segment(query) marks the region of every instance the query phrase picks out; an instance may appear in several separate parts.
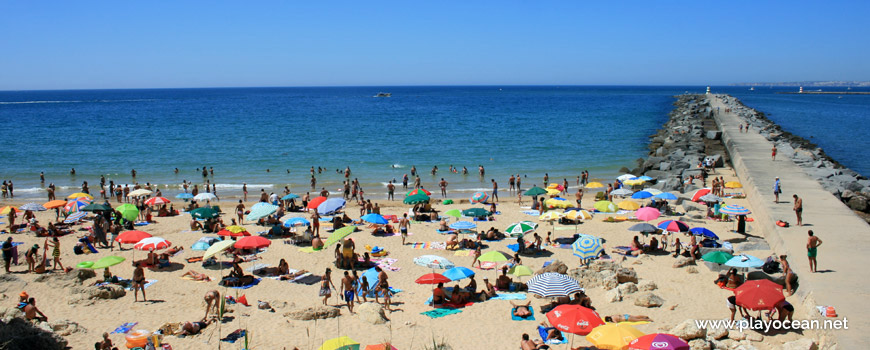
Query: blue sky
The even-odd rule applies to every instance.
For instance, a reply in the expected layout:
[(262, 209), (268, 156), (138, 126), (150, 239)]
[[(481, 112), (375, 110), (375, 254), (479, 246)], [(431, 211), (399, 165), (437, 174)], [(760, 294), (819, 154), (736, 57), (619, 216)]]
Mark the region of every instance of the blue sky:
[(747, 81), (870, 80), (870, 28), (866, 24), (870, 1), (791, 1), (787, 2), (721, 1), (367, 1), (20, 1), (0, 0), (0, 90), (110, 88), (272, 86), (528, 84), (587, 85), (716, 85)]

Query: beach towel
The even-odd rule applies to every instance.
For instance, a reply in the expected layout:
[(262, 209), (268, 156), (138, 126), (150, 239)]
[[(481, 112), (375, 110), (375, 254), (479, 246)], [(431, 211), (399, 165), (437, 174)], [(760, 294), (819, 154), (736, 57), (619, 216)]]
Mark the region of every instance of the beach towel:
[(446, 249), (446, 242), (430, 242), (430, 244), (429, 249), (438, 250), (442, 250)]
[(451, 229), (452, 230), (436, 230), (437, 233), (442, 234), (450, 234), (455, 232), (455, 231)]
[[(144, 286), (144, 289), (146, 289), (150, 286), (157, 282), (159, 280), (146, 280), (146, 282)], [(132, 286), (132, 284), (130, 288), (129, 286), (127, 289), (129, 291), (133, 291)]]
[(256, 264), (253, 265), (253, 266), (246, 269), (244, 270), (248, 272), (254, 272), (252, 271), (258, 270), (262, 268), (270, 267), (270, 264), (260, 263)]
[(630, 254), (631, 250), (631, 247), (627, 246), (617, 246), (612, 249), (618, 250), (615, 253), (628, 257), (636, 258), (637, 256)]
[(539, 210), (526, 210), (521, 212), (524, 213), (522, 214), (537, 216), (541, 215)]
[[(652, 323), (649, 321), (624, 321), (622, 322), (618, 322), (618, 324), (623, 325), (639, 325)], [(611, 323), (612, 325), (612, 322), (604, 322), (607, 323)], [(603, 321), (604, 321), (603, 317), (602, 320)]]
[(112, 330), (111, 334), (119, 333), (117, 334), (125, 334), (138, 324), (138, 322), (127, 322), (118, 327), (113, 331)]
[(311, 274), (305, 274), (301, 276), (300, 276), (295, 279), (290, 281), (290, 282), (308, 285), (313, 285), (320, 282), (323, 278), (320, 276), (315, 275)]
[(546, 341), (548, 333), (547, 328), (540, 326), (538, 326), (538, 330), (539, 334), (546, 344), (563, 344), (567, 343), (567, 341), (564, 335), (562, 332), (562, 336), (563, 340), (557, 340), (553, 339), (547, 340)]
[(481, 262), (480, 266), (478, 268), (482, 270), (492, 270), (496, 268), (497, 266), (498, 265), (494, 262)]
[(151, 224), (148, 222), (137, 222), (133, 224), (135, 225), (133, 226), (145, 226)]
[(458, 313), (462, 312), (462, 310), (456, 309), (436, 309), (420, 313), (431, 318), (438, 318)]
[(510, 314), (512, 320), (515, 321), (535, 321), (535, 319), (534, 312), (532, 308), (529, 308), (531, 312), (531, 314), (530, 315), (525, 317), (520, 317), (513, 314), (516, 310), (516, 308), (512, 308)]
[(253, 282), (249, 284), (244, 286), (234, 287), (228, 287), (226, 288), (239, 289), (247, 289), (257, 285), (261, 280), (261, 278), (255, 278)]
[(221, 341), (230, 343), (234, 343), (236, 340), (241, 339), (245, 337), (246, 331), (241, 329), (237, 329), (231, 333), (226, 337), (221, 339)]
[(454, 255), (457, 256), (470, 256), (472, 252), (471, 250), (458, 250), (460, 251), (455, 251)]
[(189, 263), (200, 262), (203, 260), (203, 257), (201, 256), (197, 257), (192, 257), (185, 260)]
[(489, 299), (492, 300), (526, 300), (528, 296), (524, 293), (498, 293), (493, 297)]

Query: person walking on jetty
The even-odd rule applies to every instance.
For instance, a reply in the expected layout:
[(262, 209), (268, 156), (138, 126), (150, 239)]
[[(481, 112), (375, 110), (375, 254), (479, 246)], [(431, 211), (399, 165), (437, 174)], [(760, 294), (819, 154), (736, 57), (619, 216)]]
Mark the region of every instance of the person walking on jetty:
[(775, 158), (777, 154), (777, 149), (775, 145), (774, 145), (772, 149), (772, 161), (775, 161)]
[(817, 249), (823, 242), (818, 237), (814, 236), (814, 232), (812, 230), (808, 230), (808, 236), (807, 244), (808, 256), (810, 267), (811, 272), (817, 272), (817, 259), (816, 261), (817, 253)]
[(796, 215), (797, 222), (797, 226), (802, 226), (802, 199), (797, 196), (799, 195), (795, 194), (793, 195), (794, 201), (794, 206), (793, 210), (795, 211)]
[(775, 180), (773, 188), (773, 192), (775, 196), (775, 200), (774, 203), (779, 203), (779, 196), (782, 191), (781, 186), (781, 182), (779, 177), (776, 177)]

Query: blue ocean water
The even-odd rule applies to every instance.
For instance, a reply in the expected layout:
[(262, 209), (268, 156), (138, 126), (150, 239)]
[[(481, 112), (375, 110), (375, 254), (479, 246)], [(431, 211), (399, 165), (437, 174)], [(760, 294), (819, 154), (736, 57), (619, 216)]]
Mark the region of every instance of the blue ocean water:
[[(325, 168), (317, 177), (318, 186), (335, 191), (344, 179), (336, 170), (349, 166), (368, 194), (378, 196), (385, 192), (384, 183), (408, 173), (415, 165), (426, 188), (434, 189), (442, 176), (450, 183), (449, 190), (454, 196), (465, 196), (478, 189), (491, 189), (490, 179), (496, 179), (504, 190), (510, 174), (524, 174), (523, 187), (542, 183), (543, 173), (549, 173), (551, 181), (567, 178), (572, 185), (581, 171), (587, 169), (593, 178), (612, 178), (622, 166), (633, 167), (635, 159), (646, 155), (648, 137), (666, 121), (675, 94), (704, 92), (704, 87), (555, 87), (484, 86), (478, 87), (366, 87), (101, 90), (0, 92), (0, 120), (6, 128), (0, 179), (15, 181), (17, 196), (45, 197), (37, 174), (44, 170), (47, 183), (58, 184), (60, 194), (75, 192), (85, 180), (95, 189), (100, 175), (121, 184), (132, 183), (130, 169), (138, 171), (136, 181), (162, 185), (167, 196), (178, 192), (181, 181), (205, 182), (197, 168), (213, 167), (216, 174), (208, 179), (217, 184), (220, 197), (239, 196), (242, 182), (248, 184), (249, 192), (276, 191), (288, 185), (294, 193), (308, 190), (311, 166)], [(796, 103), (818, 115), (816, 124), (828, 120), (824, 113), (840, 109), (841, 101), (810, 103), (816, 96), (773, 95), (771, 90), (750, 93), (744, 88), (717, 88), (718, 92), (730, 92), (755, 108), (769, 113), (774, 121)], [(843, 108), (851, 118), (866, 117), (868, 97), (842, 98), (855, 104)], [(849, 164), (852, 158), (837, 155), (837, 147), (826, 145), (819, 134), (814, 139), (833, 157), (861, 172), (861, 164)], [(470, 170), (467, 176), (447, 172), (451, 165)], [(372, 97), (380, 91), (393, 93), (389, 98)], [(478, 164), (486, 168), (485, 178), (477, 176)], [(440, 169), (436, 177), (429, 174), (435, 165)], [(73, 166), (78, 173), (73, 177), (68, 172)], [(810, 117), (796, 124), (812, 122)]]

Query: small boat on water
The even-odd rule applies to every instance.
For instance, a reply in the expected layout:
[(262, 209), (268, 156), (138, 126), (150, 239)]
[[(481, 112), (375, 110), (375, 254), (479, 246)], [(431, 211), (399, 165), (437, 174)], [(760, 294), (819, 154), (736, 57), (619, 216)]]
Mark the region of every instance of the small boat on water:
[(378, 92), (375, 96), (372, 97), (391, 97), (391, 93)]
[(753, 91), (755, 90), (754, 87), (752, 87), (748, 90)]

